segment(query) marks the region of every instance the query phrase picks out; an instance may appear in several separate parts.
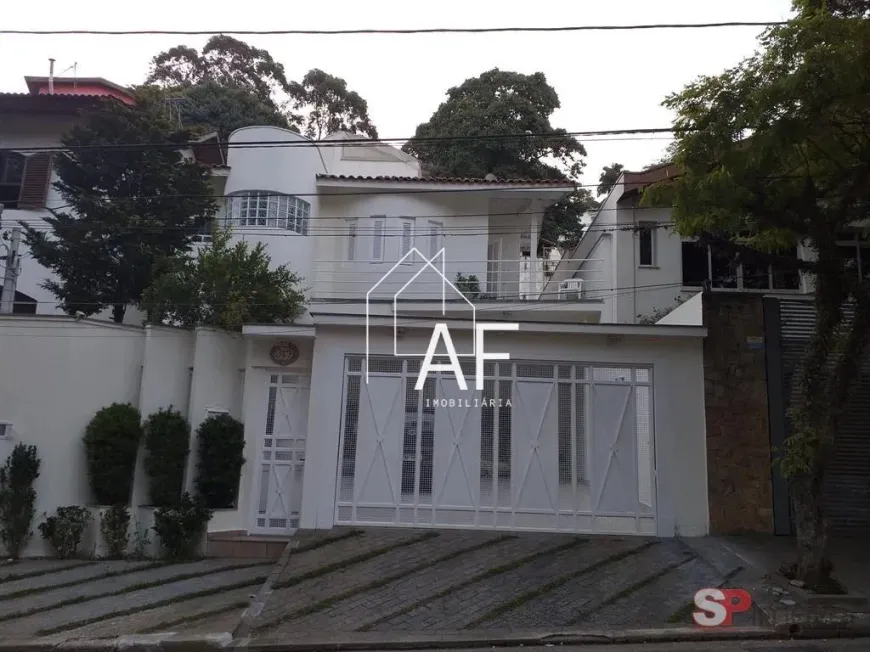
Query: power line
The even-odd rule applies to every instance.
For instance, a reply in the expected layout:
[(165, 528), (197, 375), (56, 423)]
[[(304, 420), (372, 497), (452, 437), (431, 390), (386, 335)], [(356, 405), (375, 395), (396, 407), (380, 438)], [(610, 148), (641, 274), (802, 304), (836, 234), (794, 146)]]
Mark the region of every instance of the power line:
[(319, 30), (307, 29), (243, 30), (236, 29), (222, 30), (95, 30), (91, 29), (69, 30), (46, 30), (0, 29), (0, 35), (77, 35), (100, 36), (165, 35), (190, 36), (217, 35), (301, 35), (322, 36), (345, 35), (398, 35), (453, 34), (516, 33), (547, 33), (597, 31), (616, 31), (678, 29), (697, 29), (751, 27), (770, 27), (786, 25), (787, 21), (726, 21), (722, 22), (690, 23), (656, 23), (613, 25), (604, 24), (598, 25), (552, 26), (539, 27), (529, 26), (465, 28), (348, 29)]
[[(380, 138), (375, 140), (363, 137), (340, 140), (262, 140), (220, 143), (221, 148), (239, 149), (258, 148), (286, 148), (366, 146), (375, 146), (381, 144), (414, 142), (420, 144), (473, 141), (507, 141), (534, 138), (554, 140), (567, 137), (628, 136), (679, 133), (697, 130), (693, 128), (661, 127), (663, 128), (642, 128), (574, 131), (534, 132), (503, 134), (457, 135), (420, 137), (413, 136)], [(163, 149), (189, 149), (193, 147), (210, 147), (198, 141), (147, 143), (111, 143), (95, 145), (70, 145), (15, 147), (7, 149), (18, 152), (46, 152), (102, 150), (130, 150), (156, 148)], [(630, 141), (636, 138), (620, 138), (619, 140)]]

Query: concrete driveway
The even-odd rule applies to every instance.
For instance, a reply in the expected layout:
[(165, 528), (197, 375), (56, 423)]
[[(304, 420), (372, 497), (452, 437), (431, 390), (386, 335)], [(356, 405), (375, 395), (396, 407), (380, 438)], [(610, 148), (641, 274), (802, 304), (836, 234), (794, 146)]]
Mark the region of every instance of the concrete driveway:
[[(435, 632), (474, 630), (604, 629), (660, 626), (690, 622), (690, 604), (696, 589), (720, 585), (725, 578), (678, 540), (438, 530), (372, 529), (303, 533), (294, 539), (280, 562), (211, 559), (172, 565), (150, 561), (29, 560), (0, 566), (0, 639), (42, 636), (69, 638), (113, 637), (126, 634), (177, 632), (196, 634), (225, 632), (258, 638), (322, 636), (326, 633)], [(258, 617), (241, 619), (254, 600)]]

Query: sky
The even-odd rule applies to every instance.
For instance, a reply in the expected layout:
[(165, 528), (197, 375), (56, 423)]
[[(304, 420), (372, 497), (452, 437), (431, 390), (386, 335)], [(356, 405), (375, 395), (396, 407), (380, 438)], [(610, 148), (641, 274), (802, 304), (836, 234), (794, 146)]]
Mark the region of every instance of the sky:
[[(342, 78), (368, 101), (369, 113), (383, 138), (406, 138), (433, 114), (451, 87), (494, 67), (526, 73), (543, 72), (560, 97), (561, 107), (551, 118), (552, 125), (572, 131), (669, 127), (673, 116), (661, 104), (663, 99), (700, 75), (716, 74), (754, 53), (760, 27), (592, 32), (422, 35), (245, 36), (239, 38), (268, 51), (284, 66), (289, 79), (298, 80), (314, 66)], [(315, 3), (268, 0), (194, 2), (190, 0), (154, 0), (133, 4), (102, 0), (43, 0), (39, 2), (6, 2), (0, 24), (9, 29), (172, 29), (181, 30), (326, 29), (539, 26), (786, 20), (790, 14), (791, 0), (534, 0), (439, 0), (430, 4), (403, 0), (370, 0), (366, 3), (343, 0)], [(50, 56), (56, 59), (56, 75), (76, 63), (78, 77), (102, 77), (123, 85), (142, 83), (148, 72), (150, 59), (157, 53), (181, 43), (200, 49), (208, 36), (0, 36), (0, 91), (25, 91), (24, 75), (47, 76)], [(618, 162), (637, 170), (659, 159), (669, 141), (659, 135), (653, 139), (584, 141), (588, 155), (581, 183), (597, 184), (602, 165)]]

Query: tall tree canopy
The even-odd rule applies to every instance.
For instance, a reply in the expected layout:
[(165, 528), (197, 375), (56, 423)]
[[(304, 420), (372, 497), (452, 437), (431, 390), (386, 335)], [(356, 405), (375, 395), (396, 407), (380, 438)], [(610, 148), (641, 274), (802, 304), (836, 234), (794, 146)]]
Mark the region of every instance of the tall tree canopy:
[(181, 87), (213, 82), (223, 86), (250, 90), (266, 104), (275, 104), (273, 94), (278, 91), (287, 91), (288, 84), (283, 65), (275, 61), (268, 51), (260, 49), (227, 35), (215, 35), (208, 40), (201, 52), (188, 46), (180, 45), (158, 54), (152, 60), (149, 74), (146, 83), (169, 87)]
[(151, 284), (153, 261), (188, 250), (192, 235), (217, 209), (211, 196), (208, 170), (169, 148), (106, 148), (101, 146), (186, 141), (188, 134), (171, 130), (163, 105), (150, 93), (140, 90), (135, 107), (109, 100), (61, 139), (67, 148), (84, 147), (60, 153), (56, 156), (57, 188), (67, 206), (47, 219), (51, 233), (22, 223), (31, 255), (43, 266), (53, 271), (59, 279), (46, 281), (43, 285), (58, 298), (60, 307), (69, 314), (80, 311), (89, 316), (111, 306), (114, 320), (121, 323), (128, 305), (138, 303), (145, 288)]
[(623, 164), (615, 163), (609, 166), (604, 166), (599, 177), (599, 185), (597, 189), (597, 193), (599, 196), (608, 194), (612, 188), (616, 183), (624, 168)]
[(239, 332), (245, 323), (271, 323), (291, 321), (301, 314), (304, 304), (304, 296), (298, 288), (299, 278), (284, 265), (273, 268), (265, 245), (261, 242), (251, 247), (245, 240), (232, 244), (229, 230), (217, 230), (213, 235), (212, 242), (198, 251), (196, 257), (184, 256), (167, 259), (158, 267), (153, 285), (146, 291), (142, 302), (151, 323), (166, 323), (187, 327), (209, 325)]
[[(585, 148), (578, 140), (550, 124), (550, 117), (560, 105), (557, 93), (540, 72), (529, 75), (493, 69), (448, 90), (446, 99), (428, 121), (418, 126), (414, 137), (403, 148), (422, 160), (432, 174), (454, 176), (483, 177), (490, 173), (502, 178), (520, 178), (576, 181), (584, 165)], [(580, 189), (571, 197), (550, 210), (542, 229), (543, 237), (554, 241), (560, 237), (569, 245), (579, 238), (584, 228), (579, 217), (596, 205), (588, 191)], [(478, 139), (433, 140), (457, 135), (495, 137)], [(525, 136), (514, 138), (497, 138), (518, 134)]]
[[(866, 218), (870, 201), (870, 28), (865, 3), (841, 1), (832, 5), (818, 0), (796, 0), (798, 15), (785, 25), (768, 29), (761, 38), (762, 50), (721, 75), (701, 78), (664, 102), (676, 112), (677, 140), (675, 158), (682, 175), (648, 191), (645, 202), (674, 204), (673, 215), (680, 234), (694, 235), (753, 264), (774, 263), (782, 269), (803, 269), (815, 283), (816, 328), (793, 384), (789, 413), (791, 433), (779, 464), (790, 483), (798, 545), (797, 577), (812, 587), (824, 584), (831, 569), (826, 557), (827, 535), (821, 492), (839, 421), (870, 335), (870, 287), (853, 262), (837, 246), (838, 233)], [(817, 262), (801, 262), (776, 252), (801, 241), (818, 252)], [(846, 320), (842, 306), (851, 300), (855, 317)]]
[(368, 114), (368, 104), (357, 92), (348, 90), (346, 81), (318, 69), (311, 69), (300, 82), (292, 82), (288, 89), (293, 108), (301, 117), (303, 131), (309, 138), (319, 139), (338, 131), (348, 131), (377, 139), (378, 133)]

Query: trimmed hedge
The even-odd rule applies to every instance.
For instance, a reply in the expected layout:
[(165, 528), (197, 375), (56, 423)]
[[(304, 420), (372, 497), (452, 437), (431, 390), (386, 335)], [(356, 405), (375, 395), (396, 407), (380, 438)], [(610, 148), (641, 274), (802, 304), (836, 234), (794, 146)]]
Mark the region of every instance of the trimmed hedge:
[(129, 504), (132, 492), (136, 460), (142, 434), (141, 417), (139, 410), (131, 404), (115, 403), (98, 411), (87, 426), (84, 440), (86, 451), (87, 467), (90, 484), (95, 499), (99, 505), (112, 505)]
[(198, 454), (196, 485), (197, 493), (208, 509), (222, 509), (235, 507), (239, 486), (242, 467), (245, 461), (243, 456), (244, 444), (244, 428), (242, 423), (226, 414), (218, 414), (208, 418), (197, 428)]
[(149, 416), (144, 423), (145, 445), (144, 467), (149, 483), (150, 504), (157, 507), (176, 506), (181, 499), (186, 462), (189, 451), (190, 426), (183, 415), (170, 406), (166, 409), (161, 409)]

